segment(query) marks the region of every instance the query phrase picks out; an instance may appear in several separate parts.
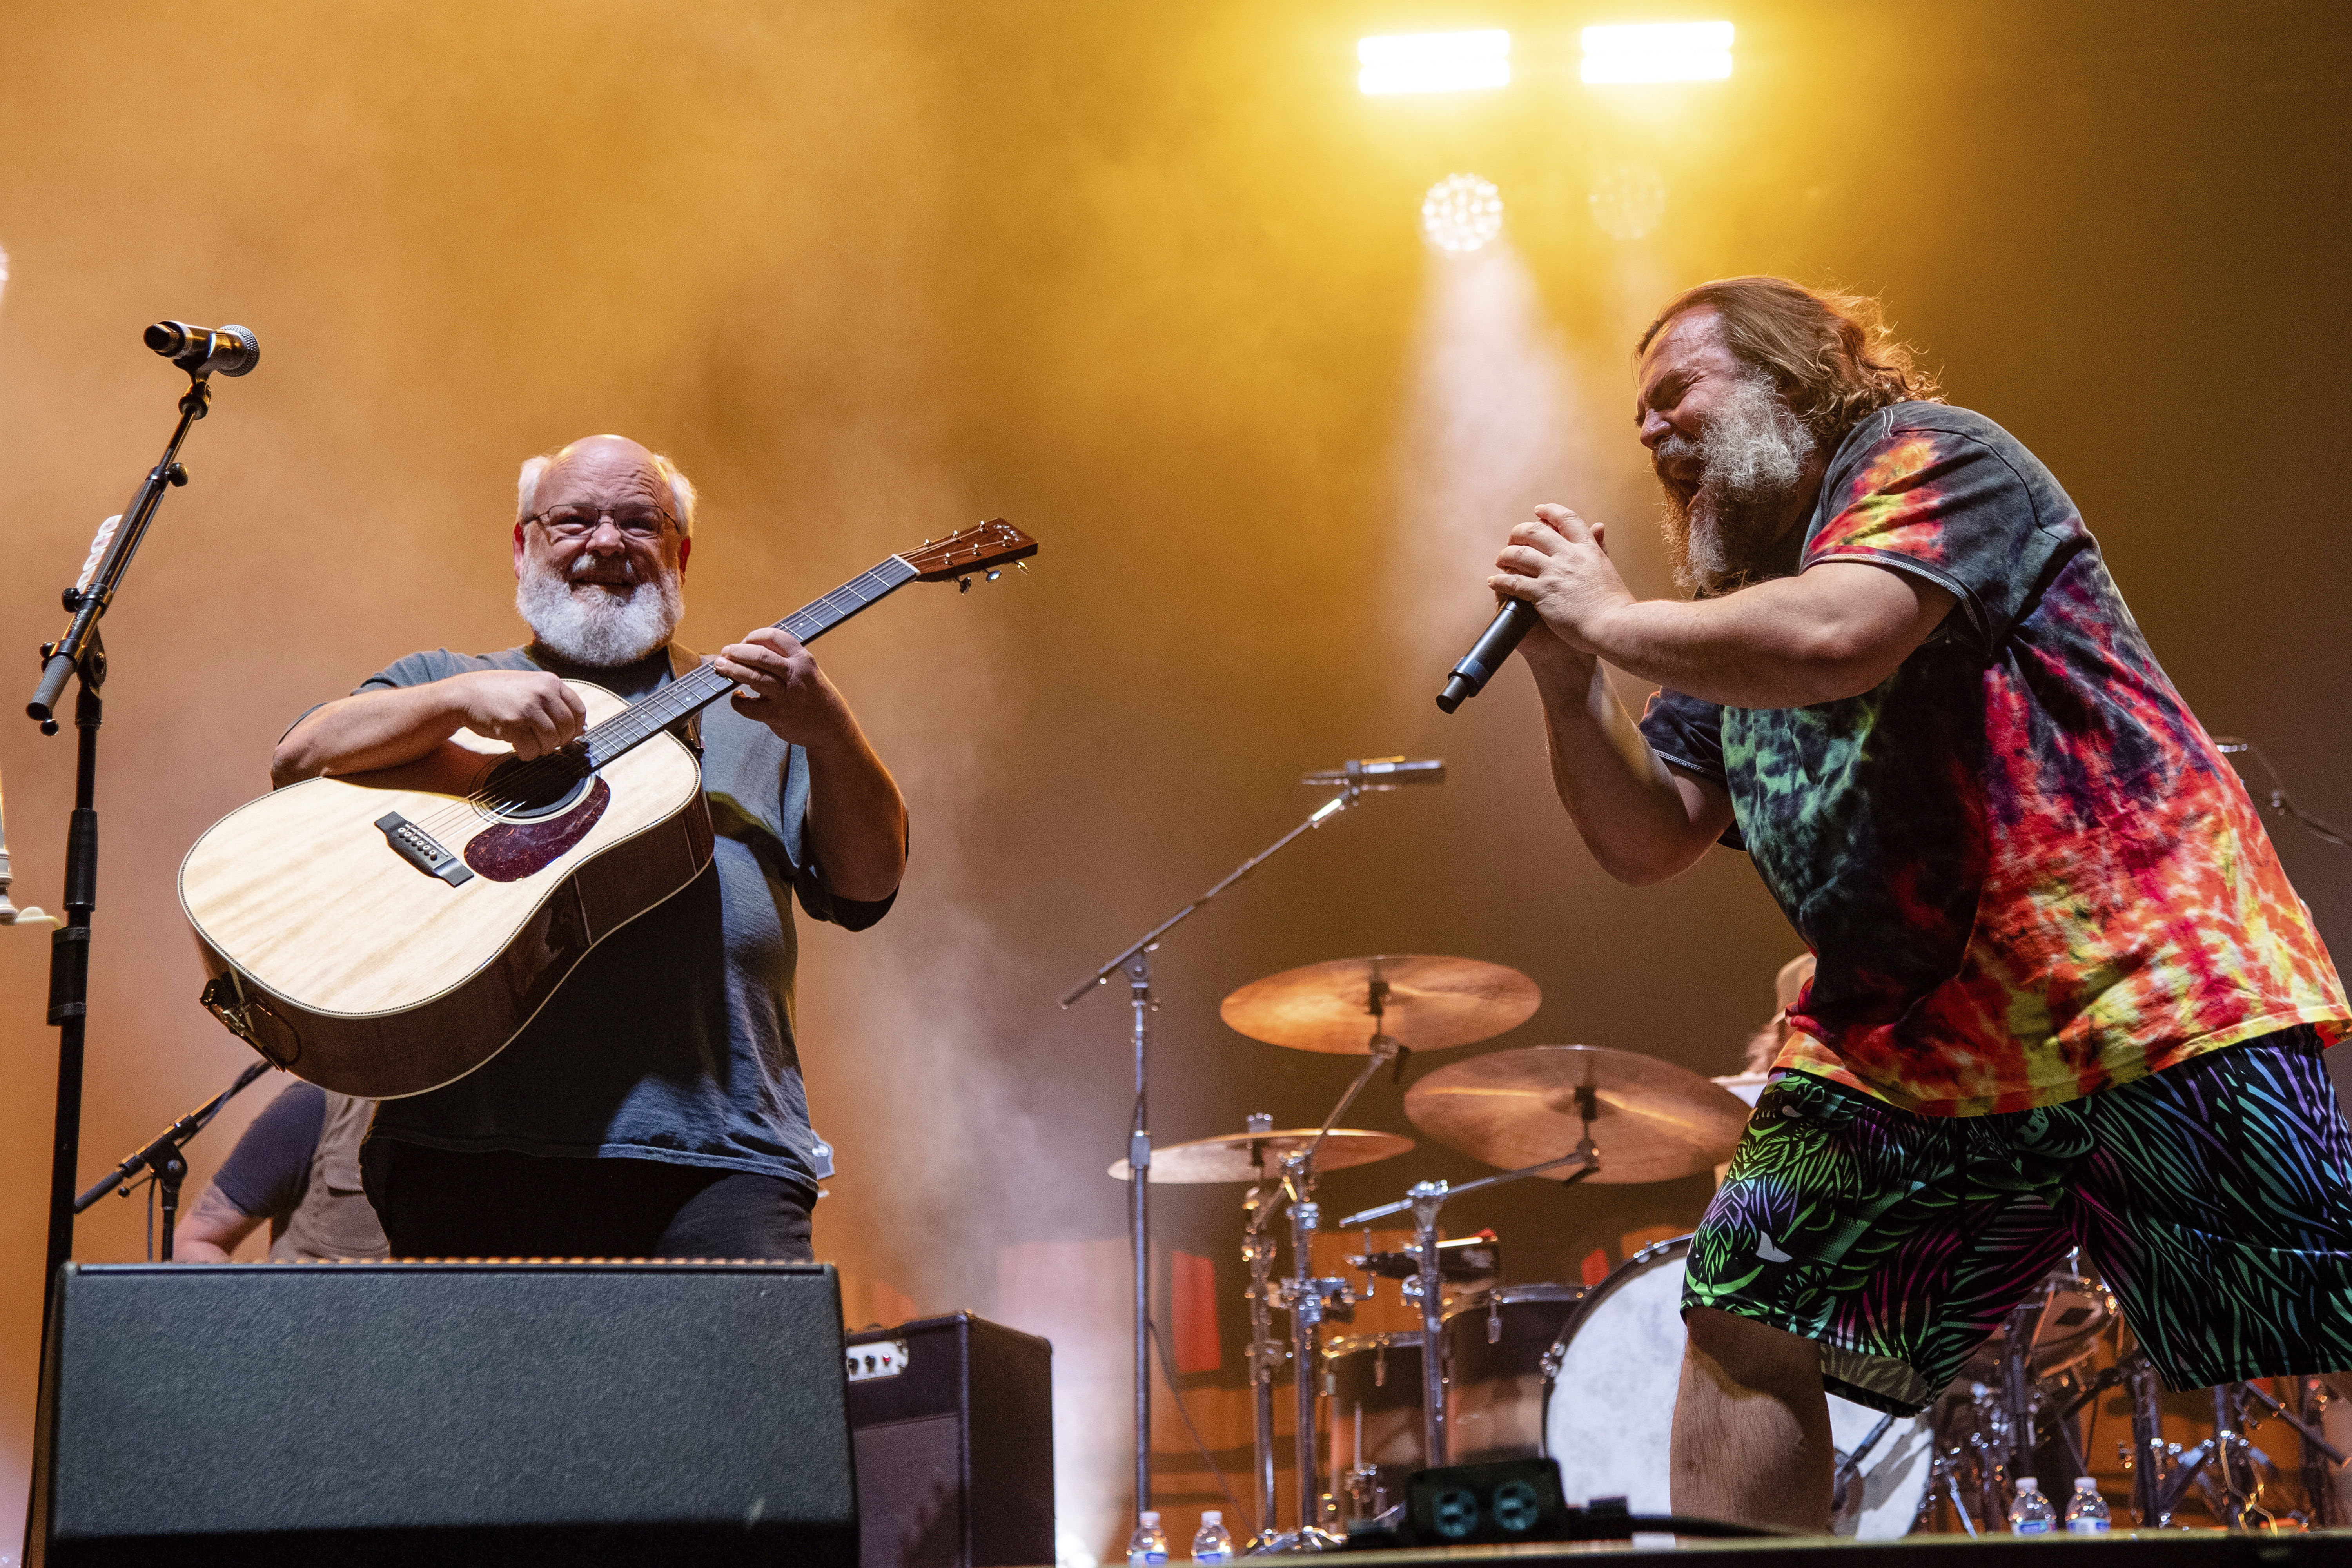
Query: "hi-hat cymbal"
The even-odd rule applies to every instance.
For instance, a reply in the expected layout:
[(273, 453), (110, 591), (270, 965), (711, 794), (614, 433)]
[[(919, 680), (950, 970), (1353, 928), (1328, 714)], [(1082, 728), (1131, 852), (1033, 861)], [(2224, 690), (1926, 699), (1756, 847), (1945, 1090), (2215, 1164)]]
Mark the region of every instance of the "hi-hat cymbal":
[[(1152, 1150), (1150, 1183), (1190, 1184), (1255, 1181), (1262, 1174), (1278, 1174), (1282, 1157), (1314, 1140), (1316, 1129), (1295, 1129), (1193, 1141)], [(1336, 1127), (1327, 1134), (1314, 1159), (1315, 1169), (1324, 1172), (1382, 1160), (1412, 1149), (1414, 1141), (1402, 1135)], [(1129, 1161), (1122, 1159), (1109, 1166), (1109, 1175), (1123, 1182), (1131, 1178)]]
[(1589, 1085), (1594, 1091), (1591, 1134), (1601, 1153), (1601, 1168), (1586, 1181), (1634, 1184), (1704, 1173), (1727, 1159), (1746, 1123), (1748, 1109), (1734, 1094), (1694, 1071), (1641, 1054), (1574, 1045), (1537, 1047), (1493, 1053), (1447, 1066), (1424, 1076), (1403, 1097), (1406, 1114), (1415, 1126), (1445, 1145), (1496, 1167), (1515, 1169), (1570, 1154), (1584, 1133), (1577, 1090)]
[(1225, 1023), (1244, 1035), (1281, 1047), (1332, 1054), (1370, 1055), (1376, 985), (1381, 1007), (1378, 1025), (1387, 1036), (1415, 1050), (1450, 1048), (1491, 1038), (1528, 1020), (1540, 1005), (1541, 992), (1532, 980), (1508, 966), (1458, 957), (1400, 954), (1331, 961), (1286, 971), (1243, 986), (1224, 998), (1219, 1012)]

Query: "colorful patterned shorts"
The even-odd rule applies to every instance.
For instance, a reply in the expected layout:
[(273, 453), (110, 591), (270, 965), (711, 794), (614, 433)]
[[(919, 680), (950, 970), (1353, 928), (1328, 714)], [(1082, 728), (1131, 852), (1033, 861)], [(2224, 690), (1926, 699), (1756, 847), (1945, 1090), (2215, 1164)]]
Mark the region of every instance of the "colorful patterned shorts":
[(2154, 1075), (2055, 1107), (1963, 1119), (1915, 1116), (1818, 1079), (1790, 1072), (1765, 1090), (1690, 1249), (1683, 1308), (1713, 1307), (1817, 1341), (1831, 1391), (1880, 1409), (1906, 1414), (1927, 1407), (1956, 1375), (1969, 1354), (2074, 1247), (2081, 1247), (2120, 1301), (2126, 1321), (2168, 1386), (2183, 1391), (2235, 1380), (2352, 1369), (2352, 1138), (2312, 1031), (2302, 1026), (2199, 1057)]

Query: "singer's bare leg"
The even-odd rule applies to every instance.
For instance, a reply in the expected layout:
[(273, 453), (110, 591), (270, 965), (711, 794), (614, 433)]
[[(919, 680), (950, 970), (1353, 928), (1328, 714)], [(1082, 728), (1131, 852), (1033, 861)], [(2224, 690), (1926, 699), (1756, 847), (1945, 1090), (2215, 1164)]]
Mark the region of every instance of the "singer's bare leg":
[(1817, 1347), (1808, 1340), (1713, 1309), (1693, 1308), (1685, 1314), (1688, 1338), (1674, 1417), (1671, 1450), (1671, 1492), (1674, 1512), (1744, 1523), (1771, 1525), (1818, 1533), (1828, 1530), (1832, 1480), (1833, 1449)]

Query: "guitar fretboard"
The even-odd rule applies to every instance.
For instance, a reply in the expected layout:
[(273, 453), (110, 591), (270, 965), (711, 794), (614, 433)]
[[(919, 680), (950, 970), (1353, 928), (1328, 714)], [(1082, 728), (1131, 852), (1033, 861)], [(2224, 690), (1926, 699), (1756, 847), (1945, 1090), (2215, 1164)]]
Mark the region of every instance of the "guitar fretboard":
[[(590, 767), (599, 768), (664, 730), (734, 691), (735, 684), (706, 664), (590, 731), (583, 740)], [(806, 645), (918, 577), (915, 568), (895, 554), (849, 582), (772, 624)]]

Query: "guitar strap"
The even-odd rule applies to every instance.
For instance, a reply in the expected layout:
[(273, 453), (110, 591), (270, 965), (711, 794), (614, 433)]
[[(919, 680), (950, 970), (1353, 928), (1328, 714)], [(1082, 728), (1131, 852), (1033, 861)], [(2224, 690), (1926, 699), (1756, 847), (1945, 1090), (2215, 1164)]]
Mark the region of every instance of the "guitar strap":
[[(673, 679), (682, 679), (707, 662), (703, 657), (673, 641), (668, 647)], [(699, 762), (703, 754), (700, 730), (701, 710), (698, 709), (678, 724), (671, 727), (672, 732), (678, 734)]]

